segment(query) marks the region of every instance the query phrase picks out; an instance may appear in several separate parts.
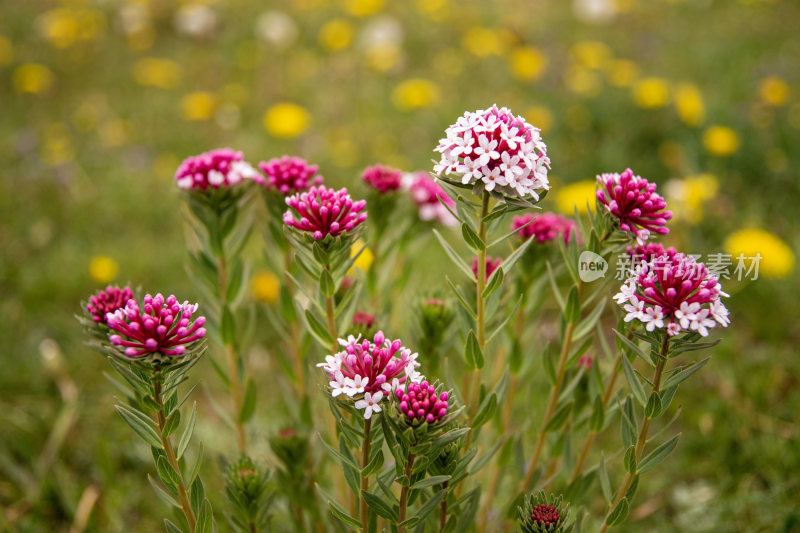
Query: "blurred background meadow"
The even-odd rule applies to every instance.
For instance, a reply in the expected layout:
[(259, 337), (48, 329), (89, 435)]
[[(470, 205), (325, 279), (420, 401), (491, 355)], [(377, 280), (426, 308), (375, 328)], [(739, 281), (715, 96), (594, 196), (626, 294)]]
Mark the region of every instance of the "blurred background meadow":
[[(689, 253), (732, 255), (731, 279), (723, 281), (733, 322), (700, 378), (681, 391), (683, 438), (669, 465), (649, 476), (622, 531), (800, 531), (800, 358), (800, 302), (795, 257), (800, 235), (798, 166), (800, 162), (800, 3), (792, 0), (407, 0), (183, 1), (114, 0), (0, 1), (0, 320), (0, 525), (11, 531), (156, 531), (164, 510), (148, 486), (149, 456), (113, 411), (114, 389), (103, 376), (108, 363), (83, 345), (84, 335), (74, 316), (82, 299), (111, 281), (196, 299), (199, 294), (185, 274), (185, 229), (173, 172), (184, 157), (225, 145), (241, 150), (253, 164), (288, 152), (318, 164), (327, 181), (362, 196), (360, 171), (379, 161), (408, 171), (432, 169), (433, 150), (446, 127), (465, 111), (505, 105), (542, 129), (552, 163), (551, 190), (542, 206), (570, 215), (592, 201), (595, 174), (629, 168), (657, 184), (676, 214), (665, 242)], [(291, 421), (278, 408), (280, 390), (260, 395), (254, 445), (269, 461), (268, 436)], [(198, 393), (203, 421), (197, 426), (211, 457), (232, 449), (234, 436), (218, 431), (213, 411)], [(247, 298), (272, 305), (280, 281), (254, 253), (254, 279)], [(277, 366), (262, 347), (249, 355), (253, 373), (264, 385)], [(762, 255), (757, 278), (733, 275), (737, 255)], [(417, 273), (423, 287), (441, 286), (441, 266)], [(418, 250), (428, 264), (441, 264), (443, 255), (433, 243)], [(194, 372), (213, 389), (220, 386), (206, 362)], [(213, 460), (206, 463), (212, 478), (220, 475)], [(400, 320), (396, 337), (409, 326)]]

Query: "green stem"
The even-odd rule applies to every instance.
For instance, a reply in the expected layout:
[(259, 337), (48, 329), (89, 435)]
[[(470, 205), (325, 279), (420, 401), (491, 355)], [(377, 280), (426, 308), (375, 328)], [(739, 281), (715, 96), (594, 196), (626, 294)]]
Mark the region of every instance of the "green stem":
[[(404, 474), (407, 480), (407, 484), (402, 487), (399, 505), (398, 520), (398, 524), (402, 524), (406, 518), (408, 495), (411, 483), (411, 477), (415, 459), (415, 455), (409, 451), (407, 458), (406, 466)], [(405, 527), (398, 525), (398, 533), (405, 533)]]
[[(440, 533), (444, 532), (447, 523), (448, 505), (448, 498), (446, 494), (442, 501), (440, 505), (441, 510), (440, 513)], [(449, 484), (447, 480), (442, 484), (442, 488), (445, 490), (447, 489)]]
[[(478, 251), (477, 263), (476, 296), (476, 337), (479, 348), (483, 353), (486, 343), (486, 333), (485, 300), (482, 294), (486, 285), (486, 259), (487, 253), (485, 247)], [(474, 419), (480, 399), (481, 379), (481, 368), (474, 368), (471, 387), (471, 397), (469, 405), (470, 419)], [(482, 242), (486, 241), (487, 228), (484, 219), (489, 213), (490, 194), (484, 190), (482, 197), (482, 203), (480, 217), (478, 221), (478, 236)], [(467, 438), (467, 448), (470, 443), (471, 431)]]
[(189, 496), (183, 479), (183, 475), (179, 465), (169, 437), (164, 435), (164, 429), (166, 421), (165, 409), (161, 393), (162, 386), (160, 374), (154, 377), (154, 399), (159, 408), (156, 418), (157, 426), (157, 433), (161, 441), (163, 450), (169, 463), (178, 475), (179, 479), (177, 489), (180, 506), (186, 518), (191, 533), (195, 532), (196, 520), (190, 502)]
[[(659, 359), (655, 369), (651, 394), (658, 394), (660, 391), (662, 375), (667, 359), (669, 347), (669, 337), (665, 331)], [(614, 500), (609, 507), (608, 512), (599, 530), (599, 533), (605, 533), (609, 528), (607, 521), (610, 515), (619, 503), (626, 495), (636, 475), (628, 472), (625, 477), (621, 486), (617, 492)], [(641, 428), (639, 432), (635, 446), (635, 457), (637, 466), (641, 459), (646, 444), (650, 423), (652, 419), (645, 414), (642, 419)]]
[[(362, 492), (360, 502), (360, 517), (362, 525), (362, 532), (365, 533), (368, 531), (368, 508), (363, 492), (368, 491), (369, 485), (368, 476), (362, 475), (360, 487)], [(369, 464), (371, 443), (371, 419), (366, 419), (364, 423), (364, 432), (362, 448), (362, 458), (361, 465), (362, 471)]]

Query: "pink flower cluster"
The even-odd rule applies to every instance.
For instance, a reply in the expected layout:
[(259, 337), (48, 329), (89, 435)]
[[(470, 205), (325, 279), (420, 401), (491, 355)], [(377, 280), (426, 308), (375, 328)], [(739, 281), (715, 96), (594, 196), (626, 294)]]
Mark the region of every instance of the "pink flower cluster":
[(399, 387), (395, 392), (396, 399), (398, 400), (398, 408), (405, 416), (408, 423), (420, 422), (424, 421), (430, 424), (443, 418), (447, 413), (449, 396), (447, 392), (443, 392), (437, 395), (434, 387), (426, 381), (419, 383), (412, 383), (408, 384), (405, 392)]
[(306, 192), (298, 193), (286, 198), (286, 204), (296, 211), (300, 218), (296, 220), (291, 209), (287, 210), (283, 218), (285, 224), (305, 232), (311, 232), (315, 240), (320, 240), (329, 235), (338, 236), (345, 232), (350, 231), (366, 220), (368, 214), (364, 210), (366, 206), (366, 200), (353, 201), (346, 188), (335, 190), (322, 185), (312, 187)]
[(223, 187), (228, 187), (240, 182), (245, 179), (256, 179), (260, 178), (257, 171), (248, 163), (244, 161), (242, 152), (236, 151), (229, 148), (217, 149), (187, 158), (181, 163), (176, 172), (175, 177), (178, 186), (183, 189), (198, 189), (204, 191), (210, 188), (217, 189)]
[[(494, 258), (487, 256), (486, 259), (486, 279), (488, 279), (500, 265), (502, 262), (502, 258)], [(474, 275), (477, 280), (478, 274), (478, 257), (473, 257), (471, 268)]]
[(87, 310), (92, 316), (93, 322), (105, 322), (106, 314), (114, 312), (123, 307), (133, 296), (131, 289), (127, 286), (123, 288), (109, 285), (103, 290), (92, 296), (87, 304)]
[(359, 326), (367, 328), (371, 328), (375, 322), (375, 316), (371, 314), (364, 311), (356, 311), (353, 316), (352, 322), (354, 326)]
[(364, 394), (354, 405), (358, 409), (365, 409), (364, 418), (369, 419), (373, 412), (381, 412), (380, 402), (384, 399), (384, 393), (390, 393), (401, 385), (410, 382), (420, 382), (424, 377), (416, 370), (419, 364), (416, 360), (418, 355), (403, 347), (400, 340), (388, 341), (381, 330), (375, 334), (372, 342), (366, 339), (350, 336), (346, 339), (339, 339), (339, 344), (345, 349), (335, 354), (326, 356), (325, 362), (316, 365), (329, 373), (331, 394), (334, 398), (342, 394), (351, 397)]
[(664, 254), (639, 264), (614, 298), (627, 311), (624, 321), (638, 320), (646, 325), (648, 331), (664, 328), (671, 337), (683, 331), (695, 331), (704, 337), (709, 334), (708, 329), (718, 324), (726, 328), (729, 323), (728, 312), (720, 298), (729, 296), (722, 291), (717, 277), (711, 274), (703, 263), (698, 263), (694, 257), (677, 252)]
[(412, 173), (404, 176), (404, 187), (408, 189), (412, 199), (417, 206), (420, 218), (424, 221), (437, 221), (447, 226), (454, 226), (458, 222), (443, 203), (455, 210), (455, 202), (436, 181), (423, 172)]
[(628, 255), (631, 259), (633, 266), (637, 266), (641, 261), (649, 262), (658, 257), (665, 254), (672, 256), (678, 253), (676, 249), (672, 247), (665, 249), (661, 243), (652, 242), (652, 243), (649, 242), (643, 245), (628, 246), (626, 250)]
[(547, 213), (535, 215), (529, 213), (521, 216), (515, 216), (512, 221), (512, 230), (522, 229), (517, 233), (524, 239), (534, 238), (537, 243), (546, 243), (560, 236), (562, 237), (565, 243), (569, 243), (570, 240), (576, 227), (575, 223), (568, 219), (559, 215), (552, 213)]
[(649, 238), (651, 232), (666, 234), (670, 231), (665, 226), (667, 221), (672, 218), (672, 212), (666, 209), (666, 202), (656, 191), (657, 185), (633, 174), (632, 169), (626, 169), (622, 174), (608, 173), (597, 176), (599, 188), (596, 194), (597, 200), (606, 207), (607, 211), (619, 219), (620, 227), (623, 231), (632, 231), (636, 236), (640, 245)]
[(401, 187), (403, 174), (401, 170), (379, 164), (366, 168), (362, 174), (362, 179), (371, 187), (377, 190), (382, 194), (397, 191)]
[(280, 158), (274, 158), (268, 161), (259, 163), (259, 168), (266, 177), (266, 181), (260, 176), (254, 180), (267, 188), (276, 190), (284, 196), (305, 191), (310, 187), (320, 185), (323, 181), (323, 177), (317, 175), (319, 167), (316, 165), (312, 165), (302, 158), (285, 155)]
[(465, 114), (446, 130), (446, 135), (435, 150), (441, 153), (441, 159), (434, 169), (437, 175), (459, 174), (464, 185), (482, 181), (490, 192), (497, 186), (508, 194), (524, 197), (530, 195), (538, 200), (538, 190), (550, 188), (547, 174), (550, 164), (546, 151), (546, 146), (541, 138), (539, 129), (529, 124), (520, 116), (515, 117), (509, 109), (494, 107)]
[(134, 299), (129, 299), (126, 306), (106, 315), (107, 326), (118, 333), (110, 335), (109, 339), (113, 345), (126, 347), (125, 354), (132, 358), (139, 358), (151, 354), (160, 354), (168, 356), (180, 356), (186, 353), (186, 346), (204, 337), (207, 331), (203, 326), (206, 318), (201, 316), (192, 321), (192, 316), (198, 306), (187, 302), (179, 303), (173, 294), (165, 299), (160, 293), (155, 296), (148, 295), (144, 297), (142, 310)]

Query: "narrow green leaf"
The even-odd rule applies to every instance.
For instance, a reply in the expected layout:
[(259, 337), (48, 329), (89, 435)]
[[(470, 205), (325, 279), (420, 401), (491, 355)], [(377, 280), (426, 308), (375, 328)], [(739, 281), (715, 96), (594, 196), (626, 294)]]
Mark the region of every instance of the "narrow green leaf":
[(555, 354), (548, 344), (545, 350), (543, 357), (543, 365), (546, 373), (551, 385), (555, 385), (556, 381)]
[(158, 457), (157, 466), (157, 470), (162, 481), (169, 486), (177, 486), (181, 481), (180, 475), (169, 463), (164, 455)]
[(652, 469), (662, 462), (672, 451), (676, 447), (680, 434), (677, 434), (671, 439), (658, 447), (642, 459), (639, 465), (639, 473), (644, 473)]
[(198, 476), (204, 455), (203, 456), (204, 448), (201, 440), (198, 447), (197, 456), (194, 465), (188, 478), (184, 478), (189, 485), (192, 485), (197, 477)]
[(177, 428), (180, 422), (180, 412), (178, 409), (174, 409), (171, 414), (167, 418), (162, 432), (165, 437), (170, 436)]
[(435, 228), (433, 232), (441, 246), (442, 246), (444, 250), (453, 263), (470, 279), (474, 279), (474, 274), (472, 271), (459, 256), (457, 253)]
[(469, 246), (478, 251), (486, 250), (486, 245), (468, 224), (462, 222), (462, 235), (465, 241)]
[(205, 499), (201, 506), (195, 529), (195, 533), (212, 533), (214, 526), (213, 511), (210, 503), (208, 499)]
[(390, 506), (386, 503), (378, 496), (365, 490), (361, 490), (361, 493), (365, 501), (370, 508), (375, 511), (376, 514), (388, 520), (392, 523), (396, 523), (398, 519), (397, 512)]
[(177, 451), (177, 458), (180, 459), (183, 455), (191, 439), (195, 426), (197, 415), (197, 405), (194, 401), (190, 417), (179, 440)]
[(632, 474), (636, 474), (636, 467), (635, 446), (630, 446), (626, 451), (624, 458), (624, 464), (626, 471)]
[(183, 533), (183, 532), (179, 527), (169, 520), (168, 519), (164, 519), (164, 523), (166, 532), (169, 533)]
[(623, 498), (609, 515), (606, 520), (606, 524), (609, 526), (613, 526), (623, 522), (626, 519), (629, 512), (629, 506), (627, 498)]
[(444, 276), (448, 285), (451, 290), (455, 295), (459, 302), (462, 306), (473, 319), (477, 318), (476, 312), (473, 308), (471, 303), (469, 303), (460, 288), (453, 283), (448, 276)]
[(147, 474), (148, 481), (155, 491), (157, 496), (166, 504), (172, 507), (180, 508), (180, 505), (173, 495), (166, 490), (149, 474)]
[(535, 239), (528, 239), (514, 249), (514, 251), (505, 258), (504, 258), (502, 263), (505, 273), (511, 272), (512, 268), (530, 246), (531, 246)]
[(566, 308), (564, 312), (564, 317), (566, 322), (576, 324), (580, 319), (580, 302), (578, 294), (577, 287), (573, 285), (568, 294)]
[(154, 422), (139, 411), (131, 407), (127, 407), (122, 405), (115, 405), (117, 411), (133, 430), (151, 446), (160, 449), (162, 448), (162, 442), (154, 428)]
[(478, 411), (471, 423), (471, 427), (475, 429), (479, 428), (491, 419), (494, 415), (497, 408), (497, 395), (493, 392), (482, 401)]
[(621, 410), (621, 428), (623, 444), (624, 444), (626, 448), (632, 445), (636, 442), (638, 429), (634, 418), (631, 396), (627, 396)]
[(447, 495), (448, 489), (446, 488), (437, 492), (422, 505), (412, 518), (422, 522), (439, 504)]
[(545, 426), (545, 432), (550, 432), (558, 430), (566, 421), (570, 413), (574, 403), (572, 400), (563, 404), (557, 408)]
[(436, 438), (432, 441), (432, 445), (431, 449), (438, 449), (443, 447), (450, 443), (455, 441), (467, 434), (470, 430), (470, 428), (457, 428), (451, 430)]
[(323, 270), (320, 276), (320, 281), (319, 279), (321, 293), (325, 296), (333, 296), (336, 290), (335, 284), (330, 272), (327, 270)]
[(646, 362), (652, 366), (652, 363), (650, 359), (639, 347), (639, 346), (629, 339), (622, 333), (615, 329), (611, 330), (616, 334), (619, 339), (639, 357)]
[(661, 414), (662, 408), (661, 399), (658, 393), (652, 392), (647, 402), (645, 409), (645, 415), (649, 418), (657, 418)]
[(441, 475), (437, 476), (432, 476), (424, 478), (410, 486), (411, 489), (421, 489), (432, 486), (441, 484), (445, 482), (450, 480), (452, 476), (448, 475)]
[(631, 390), (631, 391), (638, 402), (644, 407), (647, 403), (647, 397), (645, 392), (629, 361), (627, 356), (621, 356), (624, 374)]
[(595, 432), (599, 432), (603, 428), (605, 420), (605, 411), (602, 400), (601, 396), (597, 395), (594, 402), (593, 409), (590, 420), (590, 430)]
[(250, 420), (255, 412), (256, 402), (256, 388), (252, 379), (249, 379), (247, 385), (244, 399), (239, 415), (240, 422), (244, 423)]
[(605, 299), (601, 299), (597, 305), (592, 310), (575, 328), (573, 334), (573, 341), (577, 342), (591, 331), (598, 322), (605, 307), (606, 301)]
[(329, 509), (333, 515), (351, 529), (357, 531), (362, 530), (362, 523), (354, 517), (350, 516), (344, 508), (333, 500), (328, 500)]
[(611, 490), (610, 482), (607, 471), (605, 467), (604, 457), (601, 453), (601, 459), (599, 464), (598, 471), (600, 482), (601, 489), (604, 497), (607, 502), (610, 502), (613, 496)]
[(368, 477), (380, 470), (384, 463), (383, 451), (379, 450), (368, 464), (368, 465), (361, 470), (361, 477)]
[(481, 294), (481, 296), (484, 300), (502, 286), (504, 275), (502, 267), (498, 267), (492, 274), (489, 278), (487, 285)]
[(474, 331), (470, 330), (468, 334), (465, 350), (465, 355), (468, 366), (472, 369), (477, 368), (483, 368), (485, 362), (482, 350), (481, 350), (476, 337)]
[(711, 359), (708, 356), (707, 358), (682, 368), (668, 377), (663, 384), (662, 388), (665, 390), (676, 386), (684, 381), (693, 374), (702, 368)]
[(548, 276), (548, 279), (550, 283), (553, 294), (559, 307), (563, 312), (566, 306), (562, 295), (558, 286), (556, 278), (549, 261), (547, 261), (546, 264)]
[(228, 305), (224, 305), (220, 325), (220, 336), (223, 343), (228, 346), (234, 345), (236, 340), (236, 326), (235, 319)]
[(310, 331), (319, 342), (328, 349), (333, 344), (334, 340), (331, 336), (326, 327), (322, 325), (318, 319), (313, 314), (310, 309), (306, 309), (305, 314), (306, 320)]

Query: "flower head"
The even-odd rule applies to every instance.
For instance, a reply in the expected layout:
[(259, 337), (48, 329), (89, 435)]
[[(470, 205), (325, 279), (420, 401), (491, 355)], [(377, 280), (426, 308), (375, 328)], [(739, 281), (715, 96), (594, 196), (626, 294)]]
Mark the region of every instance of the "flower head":
[(375, 322), (375, 316), (369, 313), (362, 311), (356, 311), (354, 314), (352, 319), (353, 325), (367, 328), (371, 328)]
[[(502, 262), (502, 258), (494, 258), (487, 256), (486, 259), (486, 279), (488, 279), (500, 265)], [(471, 268), (476, 278), (478, 277), (478, 257), (473, 257)]]
[(266, 176), (266, 180), (260, 175), (254, 180), (269, 189), (273, 189), (286, 196), (308, 190), (312, 186), (320, 185), (323, 181), (322, 176), (317, 175), (318, 166), (310, 164), (302, 158), (285, 155), (280, 158), (276, 158), (260, 162), (258, 166), (262, 173)]
[(541, 490), (538, 494), (525, 497), (523, 507), (518, 508), (521, 522), (521, 531), (525, 533), (559, 533), (563, 531), (568, 520), (569, 510), (569, 504), (564, 505), (562, 496), (556, 497), (552, 494), (548, 497)]
[(145, 295), (142, 310), (136, 300), (130, 298), (124, 307), (106, 315), (107, 326), (118, 333), (110, 335), (109, 339), (113, 345), (125, 347), (125, 356), (138, 359), (148, 358), (155, 362), (161, 361), (160, 355), (169, 356), (181, 356), (185, 354), (187, 346), (205, 336), (207, 330), (202, 327), (205, 323), (205, 317), (200, 316), (192, 321), (192, 316), (199, 306), (187, 302), (179, 303), (175, 296), (171, 295), (165, 299), (160, 293), (153, 296)]
[(643, 244), (649, 237), (650, 233), (666, 234), (670, 231), (665, 226), (667, 221), (672, 218), (672, 212), (667, 210), (665, 201), (656, 191), (657, 185), (633, 174), (632, 169), (626, 169), (622, 174), (608, 173), (597, 176), (599, 188), (596, 194), (598, 201), (604, 205), (609, 213), (613, 215), (619, 220), (620, 228), (624, 231), (630, 231), (635, 234), (639, 243)]
[(665, 329), (671, 337), (683, 331), (695, 331), (704, 337), (709, 334), (708, 329), (718, 324), (725, 327), (729, 324), (728, 312), (721, 300), (722, 296), (729, 296), (722, 291), (717, 277), (709, 273), (705, 265), (696, 261), (694, 257), (675, 252), (664, 254), (639, 264), (614, 298), (627, 312), (624, 320), (628, 322), (635, 319), (645, 324), (647, 330)]
[[(366, 200), (353, 201), (346, 188), (335, 190), (321, 185), (312, 187), (306, 192), (298, 193), (286, 198), (287, 205), (291, 207), (284, 215), (284, 223), (302, 231), (311, 232), (315, 240), (322, 240), (326, 235), (338, 236), (353, 229), (366, 220), (368, 214), (364, 210), (366, 206)], [(299, 214), (300, 219), (296, 221), (292, 208)]]
[(380, 330), (375, 335), (372, 342), (366, 339), (350, 336), (346, 339), (339, 339), (339, 343), (345, 350), (326, 357), (326, 361), (317, 365), (328, 373), (330, 380), (331, 396), (336, 397), (343, 394), (349, 397), (364, 394), (363, 398), (353, 404), (356, 408), (365, 410), (364, 417), (368, 419), (372, 413), (380, 411), (380, 403), (384, 396), (384, 392), (389, 393), (408, 382), (420, 382), (424, 378), (417, 370), (417, 354), (402, 346), (402, 340), (389, 341)]
[(455, 203), (452, 199), (437, 182), (423, 172), (412, 173), (403, 177), (404, 187), (408, 189), (412, 199), (417, 206), (420, 218), (424, 221), (431, 221), (435, 220), (447, 226), (454, 226), (457, 222), (456, 218), (450, 213), (445, 205), (455, 209)]
[(210, 188), (215, 189), (232, 186), (246, 179), (259, 179), (258, 173), (250, 164), (244, 161), (242, 152), (236, 151), (229, 148), (222, 148), (203, 153), (186, 159), (179, 166), (175, 174), (175, 178), (178, 186), (183, 189), (198, 189), (204, 191)]
[(530, 195), (539, 200), (537, 190), (550, 188), (547, 174), (550, 164), (546, 151), (546, 146), (541, 138), (539, 129), (529, 124), (520, 116), (515, 117), (508, 108), (499, 108), (495, 105), (487, 109), (465, 114), (446, 130), (446, 135), (435, 150), (441, 153), (441, 161), (433, 168), (439, 176), (454, 174), (460, 175), (462, 184), (470, 184), (481, 181), (490, 192), (496, 188), (507, 194), (522, 197)]
[(437, 395), (435, 388), (426, 381), (419, 383), (408, 383), (405, 390), (398, 388), (395, 392), (395, 396), (398, 403), (397, 408), (403, 416), (405, 423), (412, 424), (426, 422), (430, 424), (440, 420), (447, 415), (449, 392), (442, 392)]
[(108, 313), (112, 313), (123, 307), (134, 296), (129, 286), (123, 288), (109, 285), (105, 289), (100, 291), (91, 297), (86, 307), (94, 322), (101, 323), (105, 323), (105, 318)]
[(401, 188), (403, 172), (399, 170), (385, 165), (378, 164), (366, 168), (362, 174), (362, 179), (372, 188), (384, 194), (396, 191)]
[(642, 261), (649, 262), (656, 258), (666, 254), (670, 256), (673, 256), (678, 253), (676, 249), (672, 247), (665, 249), (661, 243), (653, 242), (648, 242), (643, 245), (631, 246), (627, 246), (626, 251), (631, 260), (633, 266), (637, 265)]
[(512, 231), (521, 228), (517, 234), (526, 240), (532, 237), (535, 238), (536, 243), (545, 243), (555, 239), (557, 237), (561, 236), (565, 243), (569, 243), (570, 240), (576, 227), (575, 223), (568, 219), (559, 215), (552, 213), (546, 213), (539, 215), (534, 215), (529, 213), (521, 216), (515, 216), (512, 221)]

